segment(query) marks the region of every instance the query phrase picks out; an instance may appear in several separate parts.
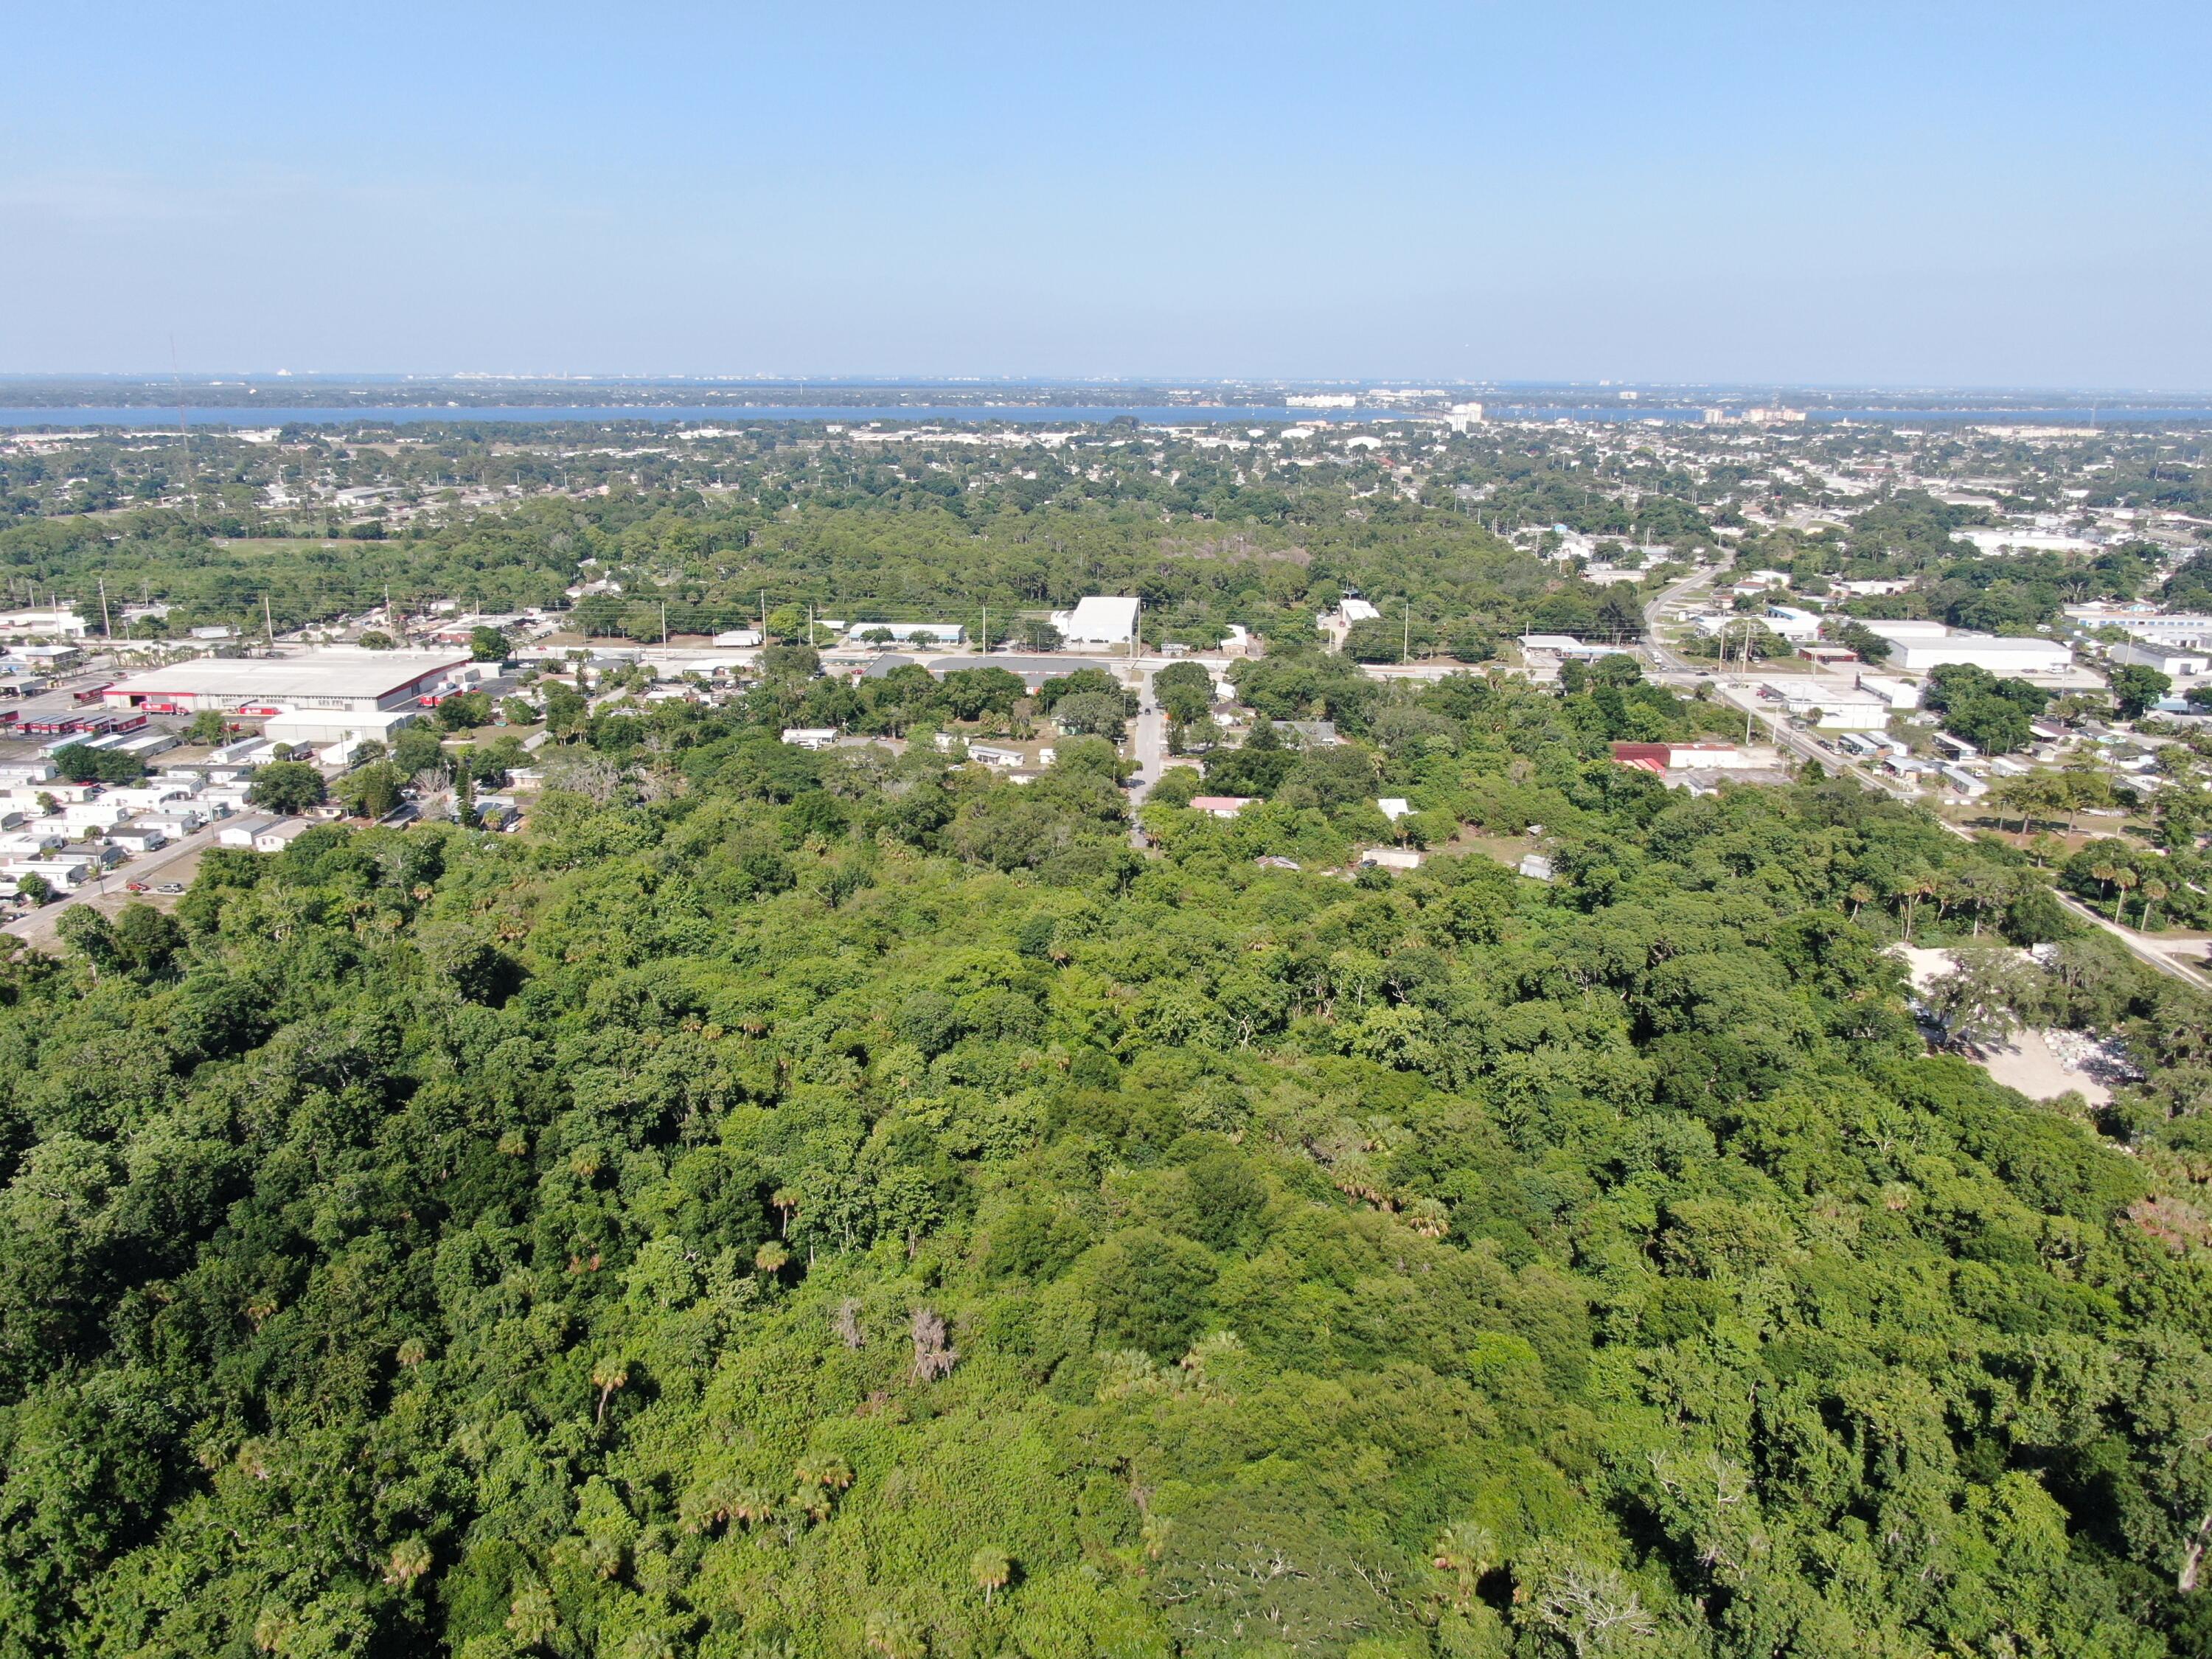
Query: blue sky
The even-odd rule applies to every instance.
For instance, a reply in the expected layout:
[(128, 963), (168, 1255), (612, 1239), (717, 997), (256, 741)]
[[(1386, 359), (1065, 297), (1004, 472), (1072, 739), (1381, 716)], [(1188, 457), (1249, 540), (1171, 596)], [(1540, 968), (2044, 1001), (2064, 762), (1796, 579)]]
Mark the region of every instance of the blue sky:
[(11, 14), (0, 114), (0, 371), (167, 369), (174, 348), (185, 369), (1482, 378), (2212, 388), (2212, 129), (2203, 86), (2212, 7), (1692, 3), (1637, 4), (939, 6), (46, 6)]

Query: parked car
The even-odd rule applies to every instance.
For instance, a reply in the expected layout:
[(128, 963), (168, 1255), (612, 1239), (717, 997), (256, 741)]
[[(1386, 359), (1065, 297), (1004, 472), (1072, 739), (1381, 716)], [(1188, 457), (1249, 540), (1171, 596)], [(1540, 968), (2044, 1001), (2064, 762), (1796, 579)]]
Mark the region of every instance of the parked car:
[(150, 890), (148, 884), (138, 880), (131, 880), (125, 884), (127, 891), (136, 893), (143, 893)]
[(175, 895), (183, 893), (186, 890), (184, 884), (173, 881), (161, 884), (155, 889), (157, 893), (164, 895)]

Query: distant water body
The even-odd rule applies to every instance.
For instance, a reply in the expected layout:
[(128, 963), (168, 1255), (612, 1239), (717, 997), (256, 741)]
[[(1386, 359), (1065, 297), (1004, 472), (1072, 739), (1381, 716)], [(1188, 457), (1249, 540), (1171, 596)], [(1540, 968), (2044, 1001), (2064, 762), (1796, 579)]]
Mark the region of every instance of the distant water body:
[[(273, 425), (621, 422), (699, 423), (737, 427), (763, 422), (919, 424), (1015, 422), (1044, 426), (1093, 424), (1132, 418), (1147, 426), (1387, 422), (1410, 418), (1401, 411), (1364, 408), (1315, 410), (1261, 406), (1205, 405), (1142, 407), (1007, 405), (896, 406), (752, 405), (747, 406), (528, 406), (451, 407), (400, 405), (348, 408), (188, 407), (184, 412), (189, 425), (263, 428)], [(1808, 410), (1808, 421), (2083, 425), (2093, 420), (2088, 410), (2010, 409), (1875, 410)], [(174, 427), (179, 410), (145, 406), (0, 407), (0, 428)], [(1577, 408), (1489, 404), (1486, 412), (1495, 420), (1696, 422), (1702, 417), (1698, 408)], [(2093, 418), (2099, 425), (2212, 421), (2212, 407), (2097, 409)]]

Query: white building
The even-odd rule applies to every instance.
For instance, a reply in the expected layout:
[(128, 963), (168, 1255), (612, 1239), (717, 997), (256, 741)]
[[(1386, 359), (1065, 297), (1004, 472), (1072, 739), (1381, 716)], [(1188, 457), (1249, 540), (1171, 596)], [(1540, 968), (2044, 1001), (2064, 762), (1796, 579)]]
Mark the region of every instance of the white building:
[(1359, 867), (1408, 870), (1419, 868), (1425, 855), (1417, 849), (1389, 847), (1372, 847), (1360, 850), (1358, 858)]
[(1953, 532), (1954, 539), (1969, 542), (1985, 556), (2002, 552), (2052, 551), (2087, 555), (2099, 550), (2099, 544), (2086, 538), (2050, 530), (2022, 527), (1965, 528)]
[(386, 710), (331, 712), (293, 710), (266, 718), (264, 734), (276, 742), (292, 746), (307, 745), (319, 749), (331, 745), (356, 746), (364, 740), (380, 741), (389, 747), (398, 732), (419, 717), (416, 708), (406, 708)]
[(2111, 647), (2108, 656), (2116, 663), (2147, 666), (2176, 679), (2194, 678), (2212, 670), (2212, 655), (2197, 647), (2137, 640)]
[(1819, 614), (1796, 607), (1770, 604), (1765, 614), (1765, 623), (1769, 630), (1794, 643), (1809, 642), (1818, 637), (1822, 620)]
[(890, 633), (895, 643), (915, 643), (945, 647), (961, 644), (966, 640), (964, 626), (951, 623), (865, 622), (854, 624), (847, 635), (848, 642), (865, 642), (867, 636), (882, 631)]
[(42, 608), (0, 612), (0, 639), (82, 638), (90, 631), (88, 623), (70, 610), (60, 608)]
[(80, 885), (94, 873), (92, 866), (81, 861), (34, 859), (16, 859), (0, 864), (0, 874), (17, 882), (26, 876), (38, 876), (53, 888), (72, 889)]
[(1586, 643), (1571, 635), (1547, 634), (1530, 634), (1520, 636), (1518, 642), (1524, 653), (1549, 653), (1565, 658), (1595, 658), (1624, 653), (1624, 647)]
[(785, 744), (807, 750), (818, 750), (834, 745), (837, 734), (835, 727), (828, 728), (785, 728), (781, 733), (781, 741)]
[(1893, 677), (1865, 673), (1856, 676), (1856, 688), (1881, 700), (1893, 710), (1900, 711), (1917, 709), (1920, 705), (1920, 688), (1917, 683)]
[[(252, 659), (202, 658), (122, 677), (102, 691), (102, 702), (108, 707), (139, 709), (149, 714), (189, 715), (204, 709), (255, 717), (284, 714), (368, 715), (419, 708), (422, 696), (470, 660), (452, 652), (404, 652), (334, 648), (289, 656)], [(367, 731), (341, 730), (349, 723), (337, 720), (326, 737), (302, 736), (301, 741), (335, 741), (346, 735), (375, 735)]]
[(1792, 690), (1787, 699), (1788, 711), (1793, 717), (1808, 720), (1816, 729), (1825, 731), (1885, 731), (1890, 716), (1889, 705), (1875, 698), (1847, 692)]
[(2048, 639), (2002, 637), (1951, 629), (1930, 622), (1878, 620), (1864, 623), (1869, 630), (1890, 641), (1893, 647), (1887, 665), (1903, 671), (1923, 673), (1943, 665), (1972, 665), (2001, 675), (2053, 674), (2066, 672), (2073, 665), (2072, 649), (2061, 641)]
[(1068, 642), (1073, 644), (1122, 644), (1136, 637), (1142, 601), (1135, 597), (1085, 596), (1072, 611), (1051, 612), (1051, 623)]
[[(2081, 617), (2094, 625), (2116, 625), (2136, 639), (2146, 642), (2183, 647), (2212, 647), (2212, 616), (2185, 613), (2154, 613), (2128, 616)], [(2078, 617), (2081, 608), (2069, 607), (2069, 617)]]

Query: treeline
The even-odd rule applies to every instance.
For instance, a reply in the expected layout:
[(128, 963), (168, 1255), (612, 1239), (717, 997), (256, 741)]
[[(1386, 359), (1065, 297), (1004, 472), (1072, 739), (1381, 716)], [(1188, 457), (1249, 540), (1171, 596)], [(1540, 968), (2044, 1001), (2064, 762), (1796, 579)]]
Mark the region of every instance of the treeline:
[(1419, 509), (1293, 529), (1234, 528), (1054, 501), (975, 520), (939, 510), (889, 513), (852, 503), (770, 511), (753, 503), (625, 489), (580, 501), (550, 498), (386, 540), (222, 542), (177, 511), (149, 510), (107, 520), (44, 520), (0, 531), (0, 574), (40, 594), (54, 591), (96, 618), (103, 582), (112, 606), (151, 598), (173, 605), (166, 622), (136, 624), (139, 638), (180, 635), (192, 626), (227, 621), (260, 632), (264, 600), (279, 631), (380, 607), (443, 597), (495, 611), (566, 605), (565, 590), (587, 579), (612, 578), (618, 590), (578, 599), (568, 619), (585, 634), (656, 641), (669, 634), (709, 634), (781, 613), (789, 629), (808, 611), (849, 621), (936, 618), (963, 622), (980, 636), (989, 611), (993, 639), (1009, 638), (1019, 614), (1068, 606), (1086, 592), (1134, 593), (1146, 601), (1148, 639), (1212, 645), (1233, 625), (1298, 639), (1311, 636), (1315, 617), (1352, 590), (1418, 622), (1429, 646), (1513, 634), (1537, 621), (1630, 632), (1641, 622), (1632, 600), (1581, 587), (1457, 514)]

